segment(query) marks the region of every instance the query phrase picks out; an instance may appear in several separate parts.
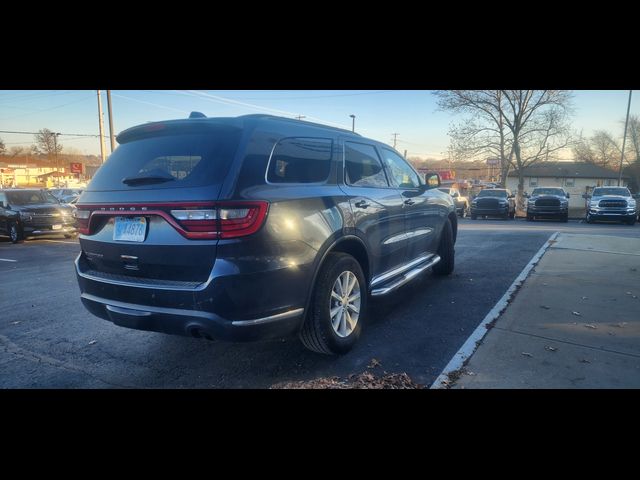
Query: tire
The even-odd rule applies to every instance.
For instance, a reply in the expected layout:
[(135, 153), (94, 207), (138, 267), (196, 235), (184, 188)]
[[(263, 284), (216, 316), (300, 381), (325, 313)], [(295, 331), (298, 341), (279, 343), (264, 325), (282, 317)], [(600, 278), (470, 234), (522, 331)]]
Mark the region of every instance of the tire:
[[(330, 253), (319, 271), (308, 312), (299, 335), (301, 341), (305, 347), (317, 353), (330, 354), (343, 354), (348, 352), (355, 344), (360, 336), (363, 323), (366, 319), (368, 302), (368, 287), (361, 266), (353, 256), (343, 253)], [(339, 280), (344, 278), (347, 273), (354, 276), (357, 281), (354, 285), (352, 293), (357, 287), (360, 295), (358, 299), (359, 304), (354, 304), (358, 312), (354, 325), (348, 322), (346, 312), (350, 315), (356, 312), (348, 307), (342, 311), (338, 310), (332, 321), (331, 313), (332, 309), (340, 308), (336, 299), (331, 295), (335, 291), (341, 291), (338, 287)], [(349, 281), (353, 277), (346, 275)]]
[(19, 227), (16, 223), (12, 223), (9, 228), (9, 235), (11, 240), (14, 244), (22, 242), (24, 238), (22, 232), (21, 232)]
[(568, 223), (568, 214), (561, 216), (561, 221), (564, 223)]
[(587, 212), (586, 217), (586, 223), (590, 224), (594, 223), (593, 218), (592, 220), (591, 214), (590, 216)]
[(442, 259), (433, 268), (433, 273), (439, 276), (444, 276), (449, 275), (453, 272), (455, 264), (455, 250), (453, 236), (453, 232), (450, 220), (447, 219), (444, 224), (438, 249), (438, 254)]
[(532, 221), (534, 220), (534, 216), (528, 213), (527, 212), (526, 219), (528, 221)]
[(476, 215), (472, 213), (471, 215), (471, 219), (474, 220), (478, 219), (477, 218), (477, 215)]
[(627, 224), (631, 226), (635, 225), (636, 222), (636, 218), (634, 217), (631, 219), (626, 221)]
[(74, 233), (70, 234), (66, 234), (65, 233), (64, 238), (70, 239), (75, 238), (78, 236), (78, 233)]

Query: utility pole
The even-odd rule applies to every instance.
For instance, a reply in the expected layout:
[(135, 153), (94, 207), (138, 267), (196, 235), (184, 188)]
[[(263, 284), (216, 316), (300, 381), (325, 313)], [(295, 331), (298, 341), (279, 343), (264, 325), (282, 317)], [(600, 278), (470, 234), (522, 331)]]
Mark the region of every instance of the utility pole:
[(105, 152), (106, 148), (104, 138), (104, 122), (102, 106), (101, 99), (101, 91), (97, 90), (98, 103), (99, 123), (100, 138), (101, 156), (101, 160), (103, 164), (106, 159)]
[(58, 154), (57, 145), (57, 137), (61, 134), (59, 133), (54, 133), (54, 150), (56, 169), (56, 179), (57, 187), (61, 186), (60, 185), (59, 168)]
[(299, 115), (295, 117), (296, 119), (301, 120), (304, 118), (305, 118), (307, 117), (303, 115)]
[(397, 136), (400, 134), (398, 133), (394, 133), (392, 134), (394, 138), (393, 141), (393, 148), (396, 148), (397, 140)]
[(406, 161), (407, 157), (407, 151), (405, 148), (404, 153), (404, 158)]
[(630, 90), (629, 93), (628, 105), (627, 110), (623, 140), (620, 165), (619, 171), (618, 186), (621, 186), (622, 180), (622, 174), (624, 158), (624, 154), (626, 141), (627, 129), (628, 124), (630, 107), (632, 94), (632, 90)]
[(352, 115), (348, 115), (352, 118), (352, 133), (356, 132), (355, 131), (355, 120), (356, 116), (354, 114), (350, 114)]
[(111, 97), (111, 90), (107, 90), (107, 99), (108, 109), (109, 125), (110, 139), (110, 143), (111, 152), (112, 154), (116, 147), (115, 144), (115, 138), (113, 124), (112, 104)]

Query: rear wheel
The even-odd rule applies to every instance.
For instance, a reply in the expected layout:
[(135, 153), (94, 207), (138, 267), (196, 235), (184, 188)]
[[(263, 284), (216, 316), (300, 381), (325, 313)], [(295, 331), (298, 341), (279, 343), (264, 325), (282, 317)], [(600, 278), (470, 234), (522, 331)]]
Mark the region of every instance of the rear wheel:
[(568, 221), (568, 213), (566, 214), (561, 217), (561, 221), (565, 223), (569, 222)]
[(326, 354), (342, 354), (348, 352), (356, 343), (360, 335), (363, 321), (366, 315), (368, 296), (366, 281), (361, 266), (353, 256), (343, 253), (331, 253), (327, 257), (318, 275), (312, 298), (310, 307), (299, 336), (304, 346), (313, 351)]
[(434, 274), (442, 276), (448, 275), (453, 272), (455, 264), (455, 253), (452, 224), (448, 218), (443, 227), (443, 228), (437, 254), (442, 258), (433, 268)]
[(634, 217), (630, 219), (625, 222), (629, 225), (634, 225), (636, 222), (636, 218)]
[(586, 222), (590, 224), (593, 223), (593, 219), (592, 217), (588, 212), (586, 215)]

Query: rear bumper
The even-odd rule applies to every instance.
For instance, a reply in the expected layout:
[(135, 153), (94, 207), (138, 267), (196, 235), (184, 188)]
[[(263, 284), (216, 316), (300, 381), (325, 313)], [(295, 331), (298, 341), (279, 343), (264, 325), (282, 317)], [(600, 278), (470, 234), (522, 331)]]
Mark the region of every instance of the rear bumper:
[[(198, 285), (187, 282), (174, 282), (162, 281), (139, 283), (127, 282), (115, 275), (106, 275), (102, 278), (87, 270), (80, 253), (75, 262), (76, 274), (81, 293), (81, 300), (86, 309), (93, 314), (117, 325), (129, 328), (171, 334), (234, 341), (248, 341), (288, 336), (298, 331), (302, 323), (304, 311), (301, 304), (299, 292), (294, 290), (293, 284), (304, 285), (300, 278), (287, 276), (288, 271), (257, 272), (253, 275), (224, 275), (214, 276), (208, 281)], [(285, 285), (283, 289), (271, 288), (275, 285)], [(295, 300), (287, 295), (299, 293)]]
[(108, 320), (119, 326), (140, 330), (159, 332), (168, 334), (234, 341), (250, 341), (287, 336), (296, 331), (300, 324), (303, 313), (302, 307), (271, 316), (246, 320), (229, 320), (220, 317), (214, 313), (192, 310), (157, 307), (133, 304), (101, 298), (84, 292), (81, 296), (81, 301), (87, 310), (98, 317)]

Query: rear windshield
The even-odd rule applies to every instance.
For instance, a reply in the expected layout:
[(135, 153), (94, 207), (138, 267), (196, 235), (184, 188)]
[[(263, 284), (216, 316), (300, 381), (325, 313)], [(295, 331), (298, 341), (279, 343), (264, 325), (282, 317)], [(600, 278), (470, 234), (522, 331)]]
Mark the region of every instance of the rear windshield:
[(235, 129), (221, 128), (207, 133), (179, 133), (143, 138), (120, 145), (97, 172), (90, 184), (90, 190), (167, 189), (186, 187), (195, 187), (222, 183), (237, 149), (242, 131)]
[(48, 192), (42, 191), (14, 191), (12, 192), (6, 192), (8, 202), (12, 205), (20, 206), (23, 205), (50, 204), (59, 205), (59, 201)]
[(503, 198), (507, 198), (507, 192), (504, 190), (498, 190), (486, 189), (479, 192), (478, 197), (492, 197)]
[(630, 192), (627, 188), (621, 187), (613, 187), (609, 188), (596, 188), (593, 192), (593, 196), (615, 195), (624, 196), (630, 196)]

